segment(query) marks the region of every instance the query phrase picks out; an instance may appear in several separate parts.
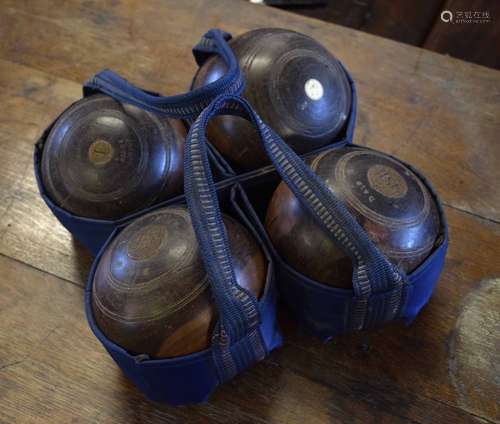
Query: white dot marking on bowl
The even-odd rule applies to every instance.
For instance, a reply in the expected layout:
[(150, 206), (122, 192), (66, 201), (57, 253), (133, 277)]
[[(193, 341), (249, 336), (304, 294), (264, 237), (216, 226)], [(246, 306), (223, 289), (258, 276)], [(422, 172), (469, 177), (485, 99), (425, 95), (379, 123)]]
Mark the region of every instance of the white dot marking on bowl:
[(324, 93), (323, 87), (320, 81), (316, 79), (312, 78), (307, 80), (304, 87), (305, 89), (306, 95), (312, 100), (316, 101), (322, 98)]

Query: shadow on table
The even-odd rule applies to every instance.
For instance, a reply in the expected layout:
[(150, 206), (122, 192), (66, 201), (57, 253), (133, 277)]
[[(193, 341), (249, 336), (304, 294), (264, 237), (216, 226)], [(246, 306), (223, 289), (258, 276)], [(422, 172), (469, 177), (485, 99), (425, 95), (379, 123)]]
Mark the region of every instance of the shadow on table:
[(92, 256), (86, 248), (73, 237), (72, 236), (71, 240), (73, 251), (73, 255), (72, 255), (75, 267), (76, 273), (77, 281), (80, 285), (84, 286), (87, 284), (87, 280), (93, 260)]

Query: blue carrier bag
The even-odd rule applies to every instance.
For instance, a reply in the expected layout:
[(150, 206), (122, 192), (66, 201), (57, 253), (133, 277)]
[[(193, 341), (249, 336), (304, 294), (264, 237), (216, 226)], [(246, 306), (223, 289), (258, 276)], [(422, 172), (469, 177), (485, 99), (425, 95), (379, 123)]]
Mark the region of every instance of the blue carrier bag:
[[(125, 224), (116, 228), (94, 261), (89, 277), (85, 293), (85, 306), (88, 322), (95, 335), (122, 370), (150, 400), (176, 405), (205, 402), (218, 385), (261, 360), (272, 350), (281, 345), (282, 339), (277, 326), (275, 313), (276, 293), (274, 282), (274, 267), (272, 256), (251, 224), (247, 205), (238, 202), (238, 194), (242, 189), (236, 184), (215, 188), (208, 160), (208, 147), (199, 129), (200, 124), (197, 120), (191, 128), (186, 143), (185, 152), (185, 198), (179, 200), (187, 203), (209, 280), (211, 290), (218, 312), (218, 321), (213, 332), (210, 348), (193, 354), (167, 359), (151, 359), (146, 355), (132, 355), (106, 338), (95, 323), (91, 305), (93, 280), (97, 265), (103, 252), (117, 234), (124, 228)], [(225, 210), (247, 227), (261, 245), (268, 262), (266, 283), (262, 297), (258, 300), (249, 292), (236, 284), (227, 237), (222, 222), (219, 201)], [(174, 199), (164, 205), (180, 202)], [(159, 204), (152, 209), (159, 209)]]
[[(140, 89), (131, 84), (112, 71), (106, 70), (100, 72), (84, 84), (83, 91), (84, 97), (97, 93), (104, 93), (120, 101), (128, 103), (157, 114), (173, 118), (182, 119), (188, 124), (194, 120), (197, 116), (210, 102), (213, 98), (222, 93), (240, 93), (244, 87), (239, 68), (233, 54), (226, 41), (231, 38), (230, 34), (217, 30), (209, 30), (193, 49), (193, 54), (200, 67), (211, 54), (219, 54), (227, 66), (227, 73), (218, 80), (200, 89), (183, 94), (167, 97)], [(94, 219), (77, 216), (56, 205), (47, 194), (41, 180), (40, 169), (43, 146), (48, 135), (55, 122), (55, 120), (44, 132), (35, 145), (34, 154), (34, 167), (37, 184), (41, 195), (48, 207), (66, 229), (95, 255), (115, 228), (144, 213), (144, 211), (139, 211), (117, 220)], [(221, 156), (214, 149), (210, 148), (209, 153), (212, 165), (218, 179), (224, 179), (232, 175), (232, 171)]]
[[(436, 284), (443, 266), (448, 243), (447, 225), (443, 209), (436, 194), (431, 185), (418, 171), (406, 164), (425, 184), (436, 201), (440, 218), (440, 232), (433, 251), (417, 269), (407, 275), (389, 261), (369, 239), (366, 233), (338, 199), (311, 170), (300, 157), (267, 126), (252, 109), (247, 101), (237, 96), (221, 95), (198, 117), (203, 132), (210, 117), (222, 114), (232, 114), (248, 119), (258, 131), (261, 141), (277, 172), (259, 172), (242, 176), (239, 181), (243, 187), (240, 202), (248, 205), (251, 221), (271, 251), (276, 264), (277, 280), (280, 295), (298, 321), (325, 342), (337, 334), (379, 326), (388, 321), (402, 319), (409, 324), (428, 301)], [(262, 221), (269, 198), (264, 195), (279, 182), (279, 178), (283, 179), (303, 206), (310, 210), (317, 221), (335, 240), (334, 232), (341, 228), (345, 236), (342, 241), (336, 240), (351, 258), (353, 265), (353, 289), (337, 288), (318, 283), (295, 271), (280, 258), (266, 234)], [(348, 242), (355, 247), (360, 254), (355, 258), (345, 246)], [(256, 194), (250, 199), (244, 194), (252, 191)], [(359, 261), (364, 262), (365, 266), (359, 267)], [(261, 211), (260, 217), (254, 210)]]

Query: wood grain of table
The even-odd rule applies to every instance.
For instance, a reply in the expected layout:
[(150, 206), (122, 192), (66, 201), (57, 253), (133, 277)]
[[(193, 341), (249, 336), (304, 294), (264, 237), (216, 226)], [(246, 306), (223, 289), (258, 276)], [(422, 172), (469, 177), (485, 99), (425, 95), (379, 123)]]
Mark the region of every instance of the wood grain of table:
[[(232, 0), (179, 2), (174, 0), (40, 1), (3, 0), (0, 12), (0, 280), (0, 423), (246, 422), (251, 423), (407, 422), (500, 423), (500, 140), (500, 72), (352, 30), (277, 10)], [(98, 70), (109, 67), (145, 88), (169, 94), (185, 91), (196, 68), (189, 51), (204, 31), (217, 26), (235, 34), (267, 25), (289, 28), (311, 35), (333, 52), (349, 69), (357, 84), (360, 107), (354, 141), (393, 154), (415, 165), (432, 181), (444, 202), (450, 228), (450, 246), (444, 270), (431, 301), (411, 327), (396, 322), (382, 329), (341, 336), (325, 346), (298, 327), (282, 308), (279, 313), (286, 344), (267, 359), (219, 389), (206, 405), (176, 408), (150, 403), (128, 382), (88, 329), (83, 310), (83, 288), (92, 257), (60, 226), (38, 195), (32, 168), (33, 143), (43, 130), (67, 105), (81, 96), (81, 83)]]

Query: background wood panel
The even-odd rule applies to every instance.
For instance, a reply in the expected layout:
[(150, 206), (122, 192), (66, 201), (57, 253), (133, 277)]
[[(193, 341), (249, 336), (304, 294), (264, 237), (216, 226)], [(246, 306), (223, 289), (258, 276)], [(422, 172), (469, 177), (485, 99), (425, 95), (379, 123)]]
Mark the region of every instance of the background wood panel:
[(292, 12), (348, 27), (413, 45), (421, 45), (425, 40), (433, 26), (438, 13), (442, 10), (443, 0), (408, 1), (398, 0), (328, 0), (316, 7), (299, 7), (285, 9)]
[[(445, 23), (440, 18), (436, 20), (422, 46), (428, 49), (494, 68), (500, 69), (500, 2), (488, 0), (446, 0), (441, 10), (450, 10), (455, 16), (454, 24)], [(457, 12), (488, 12), (491, 20), (487, 23), (460, 23), (456, 21)]]
[[(266, 1), (266, 4), (282, 7), (292, 12), (356, 29), (387, 38), (421, 47), (468, 61), (498, 69), (500, 68), (500, 46), (498, 42), (500, 35), (500, 2), (493, 0), (435, 0), (415, 1), (393, 0), (326, 0), (314, 6), (293, 7), (294, 0), (280, 2)], [(488, 13), (491, 18), (487, 21), (463, 22), (456, 18), (464, 17), (466, 13)], [(451, 11), (455, 18), (450, 24), (441, 20), (441, 11)]]
[[(0, 118), (0, 370), (0, 422), (239, 422), (482, 422), (500, 422), (499, 352), (500, 200), (499, 176), (500, 72), (344, 28), (271, 9), (226, 1), (175, 1), (37, 2), (4, 0), (0, 14), (0, 100), (6, 112)], [(256, 367), (220, 388), (208, 405), (174, 409), (149, 403), (123, 376), (88, 329), (83, 312), (83, 289), (91, 258), (56, 221), (38, 195), (32, 169), (32, 145), (42, 131), (66, 106), (81, 96), (81, 82), (101, 68), (110, 67), (144, 87), (171, 95), (186, 88), (196, 67), (188, 51), (206, 29), (218, 26), (237, 34), (256, 27), (277, 26), (290, 28), (312, 35), (337, 55), (352, 72), (361, 98), (355, 141), (393, 154), (419, 167), (435, 184), (445, 203), (450, 226), (450, 247), (443, 275), (428, 306), (410, 328), (397, 323), (379, 330), (338, 337), (325, 346), (296, 326), (283, 307), (279, 313), (286, 339), (285, 346)]]

